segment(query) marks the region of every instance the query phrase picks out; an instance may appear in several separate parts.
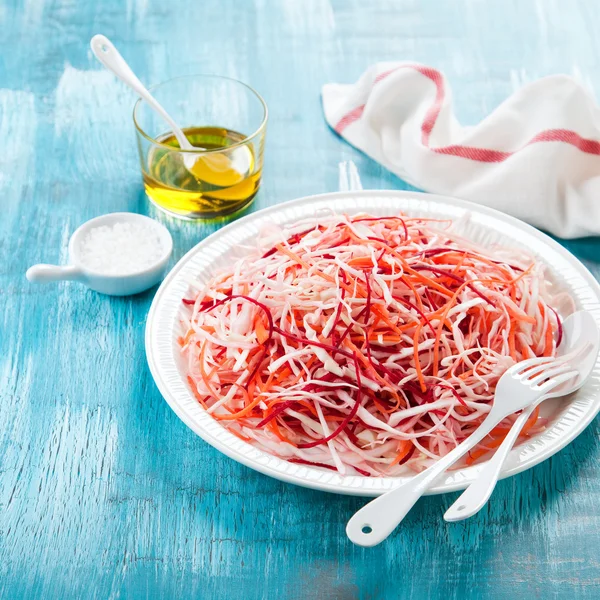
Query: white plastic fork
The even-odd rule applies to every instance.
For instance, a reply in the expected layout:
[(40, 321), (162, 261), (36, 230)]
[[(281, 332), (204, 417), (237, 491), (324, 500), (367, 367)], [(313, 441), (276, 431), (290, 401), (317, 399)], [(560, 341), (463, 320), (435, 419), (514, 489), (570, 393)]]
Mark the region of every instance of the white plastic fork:
[[(484, 464), (478, 476), (444, 514), (444, 519), (450, 523), (472, 517), (486, 504), (494, 489), (508, 455), (529, 417), (539, 403), (549, 398), (572, 393), (582, 386), (591, 374), (596, 363), (600, 341), (600, 332), (594, 317), (586, 311), (579, 311), (567, 317), (563, 324), (563, 341), (558, 350), (559, 357), (570, 353), (578, 368), (579, 376), (544, 396), (524, 410), (517, 418), (506, 437), (489, 461)], [(584, 350), (573, 357), (572, 351), (577, 349)]]
[(418, 500), (427, 490), (438, 476), (450, 467), (477, 444), (506, 417), (529, 406), (541, 397), (578, 374), (577, 370), (563, 361), (552, 358), (533, 358), (516, 364), (505, 372), (498, 382), (494, 399), (490, 412), (476, 431), (457, 447), (430, 467), (404, 484), (376, 498), (354, 514), (347, 524), (346, 532), (351, 541), (358, 545), (369, 547), (379, 544), (395, 529)]

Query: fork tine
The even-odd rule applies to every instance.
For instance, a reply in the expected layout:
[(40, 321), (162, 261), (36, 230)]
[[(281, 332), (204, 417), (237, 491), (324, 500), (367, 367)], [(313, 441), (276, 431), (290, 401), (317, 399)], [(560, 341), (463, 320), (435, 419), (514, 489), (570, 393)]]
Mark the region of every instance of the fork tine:
[(525, 375), (524, 379), (528, 381), (532, 381), (539, 376), (552, 369), (567, 365), (568, 363), (558, 358), (557, 360), (534, 367), (528, 370), (524, 375)]
[(526, 370), (538, 366), (545, 365), (556, 360), (554, 357), (536, 357), (522, 361), (521, 361), (510, 367), (509, 371), (514, 374), (521, 373)]
[(539, 374), (550, 367), (552, 363), (556, 363), (557, 366), (568, 362), (572, 364), (577, 358), (579, 358), (591, 348), (592, 344), (586, 344), (563, 356), (553, 357), (538, 357), (519, 362), (510, 369), (513, 374), (521, 379), (531, 380)]
[(578, 371), (573, 369), (564, 374), (554, 378), (544, 383), (539, 386), (539, 390), (544, 393), (548, 392), (553, 389), (575, 377), (579, 375)]
[(552, 378), (567, 372), (570, 370), (574, 370), (572, 366), (567, 364), (563, 364), (558, 366), (552, 367), (544, 371), (531, 379), (527, 379), (527, 383), (531, 385), (536, 385), (540, 384), (544, 381)]

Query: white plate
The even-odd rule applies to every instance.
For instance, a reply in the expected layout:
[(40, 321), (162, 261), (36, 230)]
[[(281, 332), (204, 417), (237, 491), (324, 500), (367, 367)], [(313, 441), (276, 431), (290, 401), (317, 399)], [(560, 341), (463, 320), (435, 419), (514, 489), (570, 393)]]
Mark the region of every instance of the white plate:
[[(180, 335), (179, 314), (183, 309), (182, 300), (188, 292), (190, 280), (203, 282), (228, 265), (244, 252), (240, 245), (252, 245), (261, 226), (268, 221), (284, 225), (331, 211), (352, 214), (364, 212), (383, 216), (403, 212), (409, 215), (451, 219), (460, 226), (459, 233), (482, 245), (497, 244), (526, 249), (548, 265), (550, 277), (574, 298), (577, 308), (590, 311), (600, 324), (600, 286), (586, 268), (564, 248), (543, 233), (512, 217), (468, 202), (446, 197), (410, 192), (382, 191), (361, 191), (332, 193), (304, 198), (267, 208), (237, 221), (221, 229), (196, 246), (181, 259), (166, 278), (157, 292), (148, 316), (146, 331), (146, 353), (151, 372), (162, 395), (182, 421), (207, 442), (234, 460), (272, 477), (288, 482), (325, 491), (366, 496), (378, 495), (402, 483), (407, 478), (343, 476), (331, 471), (289, 463), (260, 450), (235, 437), (204, 411), (192, 394), (186, 382), (186, 375), (176, 339)], [(547, 429), (512, 451), (501, 476), (506, 477), (532, 467), (554, 454), (574, 439), (591, 421), (600, 409), (600, 357), (591, 377), (582, 390), (567, 399), (544, 402), (545, 415), (551, 420)], [(439, 480), (429, 493), (440, 493), (463, 489), (475, 478), (480, 467), (475, 465), (453, 471)]]

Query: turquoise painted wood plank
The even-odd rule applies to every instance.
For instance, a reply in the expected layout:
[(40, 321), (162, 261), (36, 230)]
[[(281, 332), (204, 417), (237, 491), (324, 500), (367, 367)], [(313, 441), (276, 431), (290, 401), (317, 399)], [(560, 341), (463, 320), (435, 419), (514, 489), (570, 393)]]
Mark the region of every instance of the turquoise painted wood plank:
[[(264, 95), (271, 109), (263, 187), (253, 209), (303, 195), (337, 189), (339, 160), (355, 160), (366, 188), (407, 189), (403, 182), (345, 144), (324, 126), (318, 91), (326, 81), (353, 81), (367, 65), (378, 60), (415, 59), (442, 69), (451, 81), (461, 122), (477, 122), (523, 82), (551, 73), (572, 73), (597, 93), (600, 15), (593, 0), (566, 3), (533, 1), (445, 2), (331, 0), (206, 0), (202, 2), (143, 0), (79, 2), (68, 0), (5, 0), (0, 3), (0, 377), (0, 597), (8, 599), (89, 598), (315, 599), (444, 598), (597, 598), (600, 594), (600, 460), (600, 431), (597, 420), (572, 445), (542, 465), (500, 484), (488, 508), (467, 523), (447, 525), (440, 518), (455, 496), (424, 498), (389, 542), (370, 550), (353, 547), (344, 536), (345, 521), (363, 501), (305, 490), (268, 479), (220, 455), (189, 431), (170, 411), (155, 388), (145, 364), (143, 332), (152, 292), (125, 299), (104, 298), (71, 283), (35, 288), (23, 278), (27, 266), (39, 261), (65, 261), (68, 236), (84, 220), (107, 211), (130, 210), (153, 214), (142, 193), (131, 121), (132, 95), (96, 63), (87, 47), (93, 33), (109, 35), (145, 82), (157, 82), (173, 76), (197, 72), (221, 73), (248, 81)], [(172, 231), (176, 246), (174, 261), (216, 228), (212, 225), (184, 224), (159, 216)], [(566, 245), (600, 276), (600, 242), (582, 239)]]

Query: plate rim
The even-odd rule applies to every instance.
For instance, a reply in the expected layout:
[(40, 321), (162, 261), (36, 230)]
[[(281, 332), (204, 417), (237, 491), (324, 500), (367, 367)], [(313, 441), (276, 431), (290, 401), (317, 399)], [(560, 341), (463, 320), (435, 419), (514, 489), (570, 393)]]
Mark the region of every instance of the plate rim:
[[(210, 434), (190, 415), (182, 408), (161, 374), (154, 347), (153, 328), (160, 301), (177, 275), (190, 259), (213, 241), (213, 237), (236, 229), (251, 221), (268, 219), (269, 215), (293, 206), (313, 203), (329, 199), (380, 196), (408, 200), (412, 199), (453, 205), (464, 210), (487, 215), (525, 231), (550, 247), (568, 261), (600, 299), (600, 284), (585, 265), (573, 254), (546, 233), (517, 218), (497, 210), (455, 197), (407, 190), (358, 190), (331, 192), (304, 196), (269, 206), (235, 220), (218, 229), (196, 244), (178, 260), (168, 273), (156, 292), (146, 319), (145, 336), (145, 349), (148, 366), (154, 381), (163, 398), (182, 422), (207, 443), (226, 456), (256, 471), (279, 480), (312, 489), (345, 495), (376, 496), (386, 492), (405, 481), (406, 477), (367, 478), (360, 476), (346, 476), (367, 482), (376, 480), (392, 482), (390, 487), (376, 489), (363, 486), (353, 487), (318, 481), (318, 476), (323, 474), (323, 470), (303, 465), (295, 465), (264, 451), (273, 461), (295, 467), (294, 471), (306, 472), (308, 476), (276, 470), (268, 464), (261, 464)], [(505, 479), (538, 465), (564, 448), (583, 432), (600, 411), (600, 394), (595, 394), (593, 405), (572, 429), (552, 443), (548, 443), (532, 457), (503, 470), (499, 479)], [(426, 495), (436, 495), (465, 489), (477, 475), (481, 468), (482, 463), (466, 468), (472, 477), (465, 477), (450, 483), (438, 483), (427, 491)], [(256, 447), (241, 441), (243, 445), (256, 449)]]

